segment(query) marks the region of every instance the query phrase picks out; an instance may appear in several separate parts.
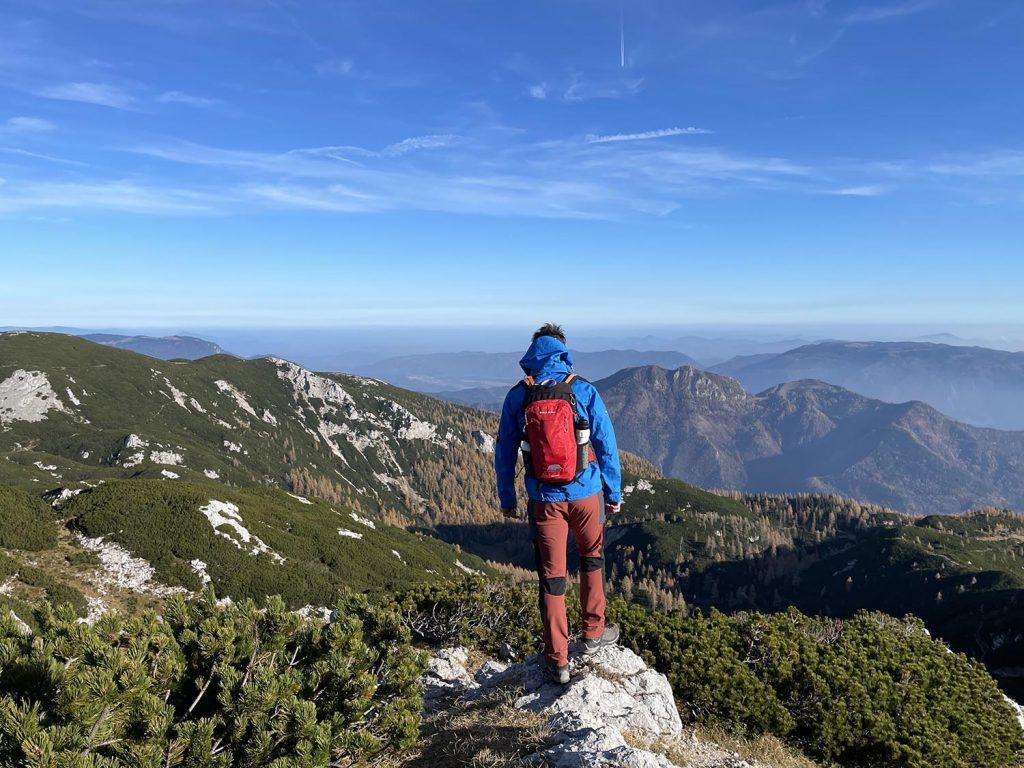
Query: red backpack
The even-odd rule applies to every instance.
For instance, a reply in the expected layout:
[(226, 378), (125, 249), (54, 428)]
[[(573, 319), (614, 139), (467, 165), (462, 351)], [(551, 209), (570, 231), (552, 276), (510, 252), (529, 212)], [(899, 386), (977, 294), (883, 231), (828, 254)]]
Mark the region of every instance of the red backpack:
[(533, 377), (527, 376), (522, 382), (527, 388), (522, 436), (522, 449), (527, 473), (544, 483), (553, 484), (567, 484), (577, 478), (593, 458), (589, 441), (589, 422), (577, 415), (575, 398), (571, 384), (577, 375), (569, 374), (563, 381), (555, 383), (535, 383)]

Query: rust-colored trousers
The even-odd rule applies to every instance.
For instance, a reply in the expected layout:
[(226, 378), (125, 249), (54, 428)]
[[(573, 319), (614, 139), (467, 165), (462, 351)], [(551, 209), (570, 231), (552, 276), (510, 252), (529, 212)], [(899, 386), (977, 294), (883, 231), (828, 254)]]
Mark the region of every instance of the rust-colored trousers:
[(582, 608), (582, 629), (584, 638), (596, 638), (604, 632), (605, 624), (604, 563), (603, 559), (604, 527), (603, 494), (598, 493), (580, 500), (551, 502), (530, 501), (530, 523), (533, 531), (537, 566), (540, 580), (539, 599), (543, 628), (545, 655), (549, 663), (556, 666), (567, 664), (569, 629), (565, 605), (567, 577), (566, 565), (568, 532), (572, 531), (580, 557), (580, 593)]

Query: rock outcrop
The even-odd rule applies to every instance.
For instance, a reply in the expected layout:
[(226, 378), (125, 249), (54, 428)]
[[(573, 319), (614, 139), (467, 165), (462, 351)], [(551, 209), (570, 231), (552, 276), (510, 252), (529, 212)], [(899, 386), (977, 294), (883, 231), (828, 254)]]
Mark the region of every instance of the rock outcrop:
[(498, 686), (514, 686), (519, 694), (514, 708), (543, 716), (551, 735), (545, 748), (526, 761), (556, 768), (589, 768), (593, 766), (623, 766), (629, 768), (676, 768), (680, 763), (697, 768), (755, 768), (737, 756), (714, 745), (701, 743), (681, 722), (667, 677), (649, 668), (639, 656), (625, 648), (611, 646), (590, 657), (572, 656), (570, 683), (564, 687), (548, 681), (536, 656), (509, 666), (490, 660), (471, 674), (469, 655), (463, 648), (447, 648), (432, 656), (425, 677), (425, 700), (428, 711), (448, 705), (456, 695), (470, 700), (484, 696)]

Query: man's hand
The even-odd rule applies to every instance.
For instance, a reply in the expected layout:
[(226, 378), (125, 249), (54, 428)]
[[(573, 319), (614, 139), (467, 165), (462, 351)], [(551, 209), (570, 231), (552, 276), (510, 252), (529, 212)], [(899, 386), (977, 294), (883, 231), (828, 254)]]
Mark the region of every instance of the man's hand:
[(514, 519), (518, 517), (517, 510), (514, 506), (513, 508), (502, 508), (501, 512), (504, 517), (508, 519)]
[(621, 502), (609, 502), (605, 501), (605, 509), (607, 513), (614, 514), (619, 512), (621, 507)]

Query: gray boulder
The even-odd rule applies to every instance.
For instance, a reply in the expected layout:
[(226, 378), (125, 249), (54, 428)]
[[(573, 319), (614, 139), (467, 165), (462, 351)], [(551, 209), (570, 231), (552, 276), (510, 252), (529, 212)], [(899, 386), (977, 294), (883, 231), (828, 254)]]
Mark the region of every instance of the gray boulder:
[(547, 681), (540, 658), (534, 656), (511, 666), (488, 660), (473, 676), (468, 669), (468, 653), (459, 647), (440, 650), (431, 660), (425, 676), (427, 709), (440, 707), (456, 693), (469, 700), (479, 699), (497, 686), (515, 682), (524, 691), (514, 704), (517, 709), (545, 715), (551, 736), (550, 745), (527, 761), (552, 768), (588, 768), (611, 765), (626, 768), (677, 768), (677, 764), (655, 749), (686, 756), (680, 760), (686, 765), (701, 768), (753, 768), (748, 763), (714, 745), (699, 743), (693, 733), (684, 729), (677, 710), (671, 686), (665, 676), (649, 668), (639, 656), (624, 647), (607, 647), (590, 657), (582, 657), (577, 646), (572, 658), (570, 683), (564, 687)]

